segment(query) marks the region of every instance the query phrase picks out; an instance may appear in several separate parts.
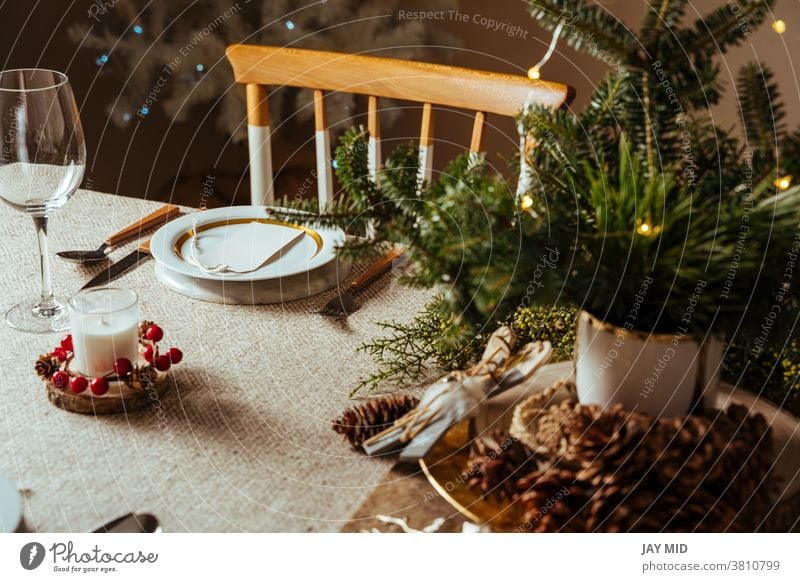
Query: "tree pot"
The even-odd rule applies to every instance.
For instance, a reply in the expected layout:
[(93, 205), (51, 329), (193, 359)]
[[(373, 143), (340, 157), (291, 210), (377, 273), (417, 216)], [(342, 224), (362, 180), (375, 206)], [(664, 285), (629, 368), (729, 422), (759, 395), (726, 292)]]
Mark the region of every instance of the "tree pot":
[(595, 404), (606, 408), (615, 403), (623, 404), (627, 409), (665, 417), (684, 415), (697, 404), (706, 409), (714, 407), (725, 343), (709, 334), (703, 342), (698, 342), (692, 335), (680, 334), (646, 333), (624, 327), (618, 327), (599, 320), (587, 312), (583, 311), (579, 314), (575, 350), (575, 366), (576, 384), (579, 400), (582, 404)]

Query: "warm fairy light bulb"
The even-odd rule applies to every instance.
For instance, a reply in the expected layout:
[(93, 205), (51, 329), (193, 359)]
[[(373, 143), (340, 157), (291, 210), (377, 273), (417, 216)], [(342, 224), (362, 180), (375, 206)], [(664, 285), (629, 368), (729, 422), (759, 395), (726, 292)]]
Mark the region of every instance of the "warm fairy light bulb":
[(538, 66), (533, 66), (535, 67), (531, 67), (528, 71), (528, 77), (533, 80), (538, 80), (540, 77), (540, 70)]
[(780, 177), (774, 181), (774, 185), (780, 190), (784, 191), (788, 189), (791, 185), (793, 178), (794, 177), (790, 175)]
[(523, 210), (528, 210), (533, 207), (534, 201), (531, 196), (526, 194), (521, 197), (520, 204), (520, 208)]
[(776, 33), (781, 34), (785, 33), (787, 28), (785, 21), (779, 19), (772, 22), (772, 28)]
[(637, 221), (636, 232), (641, 235), (646, 237), (655, 236), (659, 235), (662, 229), (660, 224), (656, 224), (654, 225), (649, 222), (643, 221)]

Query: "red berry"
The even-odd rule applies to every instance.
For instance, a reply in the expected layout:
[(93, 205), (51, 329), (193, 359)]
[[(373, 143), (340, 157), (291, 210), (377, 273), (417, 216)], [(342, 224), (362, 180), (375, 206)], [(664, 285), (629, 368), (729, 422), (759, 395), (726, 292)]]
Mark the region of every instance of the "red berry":
[(182, 352), (178, 348), (172, 347), (166, 352), (172, 364), (178, 364), (182, 360), (183, 356)]
[(154, 348), (150, 345), (145, 346), (145, 347), (143, 351), (143, 356), (145, 360), (149, 363), (153, 364), (154, 354)]
[(119, 376), (125, 376), (130, 373), (133, 367), (131, 361), (126, 358), (120, 358), (115, 361), (114, 368), (115, 373)]
[(151, 325), (146, 332), (146, 339), (151, 341), (156, 342), (160, 341), (163, 337), (163, 331), (160, 327), (156, 325)]
[(165, 354), (158, 356), (155, 360), (155, 367), (160, 371), (168, 371), (171, 365), (171, 361), (169, 355)]
[(53, 384), (58, 388), (63, 390), (68, 386), (70, 382), (70, 376), (66, 371), (60, 370), (53, 374), (51, 379)]
[(50, 354), (60, 362), (65, 362), (68, 356), (67, 351), (61, 347), (57, 347), (52, 349)]
[(81, 376), (77, 376), (72, 378), (70, 382), (70, 388), (72, 392), (77, 394), (81, 393), (87, 389), (88, 385), (88, 381), (85, 377)]
[(93, 394), (98, 396), (102, 396), (109, 390), (109, 386), (108, 381), (104, 378), (94, 378), (91, 382), (90, 387)]
[(73, 346), (73, 340), (72, 335), (67, 335), (61, 340), (60, 344), (62, 348), (68, 351), (74, 351)]

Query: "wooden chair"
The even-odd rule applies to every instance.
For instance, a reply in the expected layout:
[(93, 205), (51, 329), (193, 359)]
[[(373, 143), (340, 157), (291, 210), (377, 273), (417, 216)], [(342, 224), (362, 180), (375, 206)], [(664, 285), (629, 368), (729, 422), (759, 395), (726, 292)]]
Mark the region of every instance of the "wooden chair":
[(314, 93), (318, 190), (320, 209), (333, 197), (333, 183), (330, 136), (324, 106), (324, 92), (343, 92), (368, 95), (369, 171), (374, 175), (382, 167), (378, 98), (392, 98), (423, 103), (422, 125), (420, 135), (420, 179), (430, 181), (432, 172), (435, 105), (475, 110), (470, 151), (476, 153), (481, 150), (487, 113), (514, 116), (528, 103), (537, 103), (556, 108), (568, 101), (572, 94), (571, 88), (565, 85), (519, 76), (411, 61), (320, 51), (268, 46), (232, 45), (227, 48), (227, 56), (233, 68), (236, 83), (246, 84), (252, 201), (253, 205), (271, 205), (274, 201), (270, 137), (271, 129), (267, 86), (288, 86), (312, 89)]

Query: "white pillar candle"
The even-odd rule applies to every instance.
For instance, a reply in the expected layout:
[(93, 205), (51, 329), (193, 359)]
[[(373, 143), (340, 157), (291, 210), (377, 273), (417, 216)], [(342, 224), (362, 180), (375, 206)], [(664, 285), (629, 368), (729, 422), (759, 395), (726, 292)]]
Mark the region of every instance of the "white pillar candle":
[(120, 358), (126, 358), (135, 364), (138, 358), (138, 336), (139, 318), (138, 295), (133, 291), (115, 288), (92, 288), (77, 293), (70, 298), (69, 305), (73, 342), (74, 358), (70, 369), (92, 378), (104, 376), (112, 372), (115, 361)]

